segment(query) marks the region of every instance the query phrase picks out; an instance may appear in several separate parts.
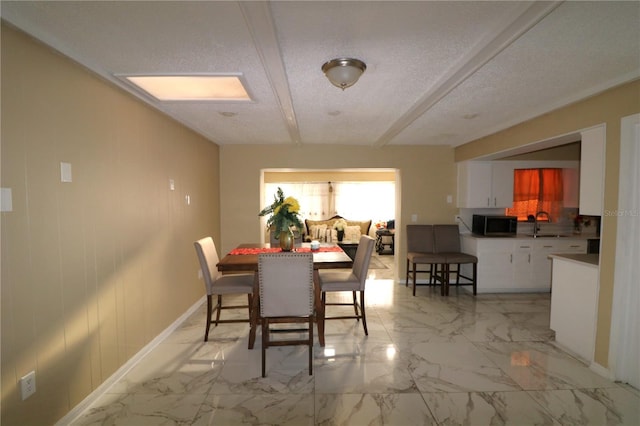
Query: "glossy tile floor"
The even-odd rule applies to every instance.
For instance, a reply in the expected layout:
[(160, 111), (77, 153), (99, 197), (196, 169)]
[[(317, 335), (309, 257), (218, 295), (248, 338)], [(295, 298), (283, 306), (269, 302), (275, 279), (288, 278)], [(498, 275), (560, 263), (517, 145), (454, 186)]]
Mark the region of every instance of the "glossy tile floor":
[(260, 334), (254, 350), (247, 350), (248, 325), (242, 324), (224, 324), (212, 329), (209, 342), (203, 343), (205, 308), (200, 309), (76, 421), (74, 425), (476, 425), (534, 425), (640, 425), (640, 392), (628, 386), (612, 382), (594, 373), (583, 363), (552, 345), (553, 333), (549, 328), (550, 298), (548, 294), (481, 295), (474, 297), (461, 290), (443, 299), (436, 288), (419, 287), (416, 298), (404, 284), (393, 283), (392, 256), (376, 256), (378, 268), (370, 270), (367, 286), (367, 317), (369, 336), (365, 337), (360, 324), (352, 320), (329, 321), (326, 326), (326, 345), (323, 349), (316, 343), (314, 350), (314, 375), (308, 376), (307, 349), (303, 347), (269, 348), (267, 352), (267, 378), (261, 378)]

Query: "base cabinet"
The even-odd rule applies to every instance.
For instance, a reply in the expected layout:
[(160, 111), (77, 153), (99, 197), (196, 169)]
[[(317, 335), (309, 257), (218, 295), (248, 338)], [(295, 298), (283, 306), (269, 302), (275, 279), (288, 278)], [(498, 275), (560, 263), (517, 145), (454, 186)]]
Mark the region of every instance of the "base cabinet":
[[(553, 253), (587, 253), (587, 240), (567, 238), (558, 239), (508, 238), (480, 238), (472, 236), (462, 236), (462, 248), (464, 252), (472, 254), (478, 257), (478, 277), (477, 290), (482, 293), (497, 292), (549, 292), (551, 288), (551, 260), (547, 257)], [(469, 265), (462, 265), (463, 273), (471, 274)]]
[(550, 328), (556, 332), (555, 339), (558, 344), (574, 353), (588, 362), (593, 361), (594, 354), (599, 286), (599, 271), (598, 266), (554, 257), (553, 262), (553, 290), (551, 299)]

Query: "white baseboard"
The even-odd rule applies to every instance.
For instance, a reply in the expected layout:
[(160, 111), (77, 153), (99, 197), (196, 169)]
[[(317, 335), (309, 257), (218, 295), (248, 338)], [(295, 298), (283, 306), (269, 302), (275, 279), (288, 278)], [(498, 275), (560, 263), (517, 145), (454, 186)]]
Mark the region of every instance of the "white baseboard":
[(610, 380), (615, 381), (615, 377), (614, 373), (605, 367), (599, 364), (594, 361), (590, 365), (590, 369), (601, 376), (602, 376)]
[(70, 424), (76, 420), (88, 410), (91, 406), (145, 357), (163, 341), (185, 321), (207, 300), (205, 295), (193, 305), (170, 325), (132, 357), (84, 399), (55, 424), (61, 426)]

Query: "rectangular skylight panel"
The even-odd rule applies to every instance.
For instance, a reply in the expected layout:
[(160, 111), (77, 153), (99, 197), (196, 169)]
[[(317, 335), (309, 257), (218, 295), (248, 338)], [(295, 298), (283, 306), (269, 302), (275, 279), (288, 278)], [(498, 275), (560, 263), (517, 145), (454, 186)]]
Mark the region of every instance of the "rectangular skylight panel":
[(185, 76), (126, 76), (127, 80), (157, 99), (163, 101), (204, 101), (208, 100), (219, 101), (223, 100), (238, 101), (249, 101), (250, 98), (238, 75), (210, 76)]

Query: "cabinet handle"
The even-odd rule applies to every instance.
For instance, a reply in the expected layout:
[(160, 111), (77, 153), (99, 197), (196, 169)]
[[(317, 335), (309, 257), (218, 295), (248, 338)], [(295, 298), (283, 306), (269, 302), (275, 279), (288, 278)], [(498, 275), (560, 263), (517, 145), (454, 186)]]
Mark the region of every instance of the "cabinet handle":
[(531, 254), (529, 254), (528, 257), (528, 263), (531, 263)]
[(529, 246), (520, 246), (520, 248), (532, 248)]
[(513, 254), (510, 254), (510, 263), (513, 263)]
[(487, 200), (487, 206), (490, 207), (490, 197), (488, 197)]
[(578, 248), (581, 246), (579, 245), (570, 245), (571, 248)]
[(542, 247), (547, 248), (551, 248), (554, 246), (550, 245), (545, 245)]
[(494, 206), (497, 206), (497, 197), (494, 197)]

